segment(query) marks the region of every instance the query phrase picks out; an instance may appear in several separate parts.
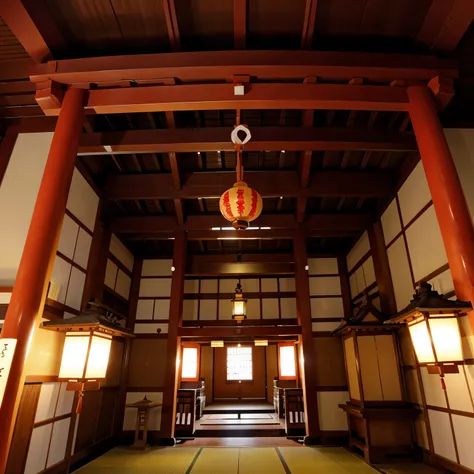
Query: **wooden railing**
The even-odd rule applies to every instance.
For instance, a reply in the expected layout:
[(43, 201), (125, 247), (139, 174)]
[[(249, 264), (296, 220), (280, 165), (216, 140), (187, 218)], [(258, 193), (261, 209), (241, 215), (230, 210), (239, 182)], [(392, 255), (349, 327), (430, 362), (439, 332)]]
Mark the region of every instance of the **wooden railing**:
[(303, 393), (302, 389), (298, 389), (284, 389), (285, 403), (285, 430), (287, 435), (295, 435), (304, 434), (305, 428), (305, 419)]
[(182, 437), (191, 436), (195, 430), (196, 408), (196, 391), (194, 390), (178, 389), (177, 394), (176, 420), (175, 427), (175, 434)]

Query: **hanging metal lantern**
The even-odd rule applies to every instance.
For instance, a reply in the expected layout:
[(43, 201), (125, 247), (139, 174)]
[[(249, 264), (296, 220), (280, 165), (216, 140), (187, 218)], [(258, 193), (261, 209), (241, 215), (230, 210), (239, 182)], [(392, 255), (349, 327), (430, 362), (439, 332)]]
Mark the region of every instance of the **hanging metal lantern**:
[(244, 298), (241, 285), (238, 283), (236, 288), (234, 297), (231, 301), (232, 303), (232, 317), (238, 324), (245, 320), (247, 316), (246, 315), (246, 311), (247, 299)]
[[(249, 187), (243, 180), (242, 151), (243, 145), (249, 141), (251, 137), (250, 131), (245, 125), (237, 125), (234, 129), (231, 135), (231, 139), (235, 146), (237, 158), (236, 175), (237, 173), (237, 182), (221, 196), (219, 205), (220, 211), (224, 218), (231, 222), (234, 228), (238, 230), (242, 230), (248, 227), (250, 222), (258, 218), (262, 211), (263, 202), (259, 193), (255, 190)], [(242, 132), (246, 135), (243, 140), (238, 136), (238, 132)]]

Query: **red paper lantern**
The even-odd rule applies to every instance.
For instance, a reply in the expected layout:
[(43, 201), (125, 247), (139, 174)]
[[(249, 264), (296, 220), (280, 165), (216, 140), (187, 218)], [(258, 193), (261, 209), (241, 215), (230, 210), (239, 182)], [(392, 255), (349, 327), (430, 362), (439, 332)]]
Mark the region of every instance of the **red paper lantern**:
[(238, 230), (247, 228), (250, 222), (258, 218), (262, 211), (262, 199), (259, 193), (250, 187), (243, 181), (238, 181), (220, 197), (220, 211), (226, 220), (231, 221), (234, 228)]

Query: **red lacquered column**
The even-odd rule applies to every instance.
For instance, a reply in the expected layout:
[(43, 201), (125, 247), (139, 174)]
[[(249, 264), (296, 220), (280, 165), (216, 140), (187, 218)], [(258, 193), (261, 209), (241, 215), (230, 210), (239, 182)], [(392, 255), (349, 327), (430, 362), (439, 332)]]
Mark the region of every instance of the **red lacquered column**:
[(23, 370), (27, 356), (30, 342), (42, 311), (56, 251), (74, 168), (83, 121), (85, 91), (80, 89), (69, 89), (65, 94), (37, 198), (12, 295), (1, 336), (17, 340), (0, 412), (0, 474), (4, 474), (8, 456), (9, 446), (15, 422), (17, 406), (22, 391), (23, 379)]
[[(469, 210), (453, 160), (442, 128), (431, 92), (427, 87), (419, 86), (412, 86), (407, 89), (410, 105), (410, 115), (416, 137), (433, 202), (447, 254), (448, 261), (453, 278), (457, 297), (462, 300), (474, 301), (474, 229)], [(471, 324), (474, 328), (474, 318), (471, 318)]]

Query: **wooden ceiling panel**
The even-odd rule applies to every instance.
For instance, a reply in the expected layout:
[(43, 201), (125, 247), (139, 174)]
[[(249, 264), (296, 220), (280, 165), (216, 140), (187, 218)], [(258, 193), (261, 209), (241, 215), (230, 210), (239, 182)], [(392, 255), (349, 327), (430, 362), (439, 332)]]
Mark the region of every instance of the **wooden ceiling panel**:
[(383, 1), (377, 0), (368, 0), (358, 35), (367, 36), (382, 36), (397, 37), (401, 38), (406, 37), (413, 39), (416, 37), (418, 32), (431, 5), (432, 0), (387, 0)]
[(0, 60), (18, 59), (25, 58), (29, 58), (28, 54), (18, 40), (11, 31), (2, 18), (0, 18)]
[(123, 36), (126, 42), (135, 46), (148, 46), (152, 43), (157, 51), (162, 49), (166, 51), (169, 47), (169, 42), (163, 6), (163, 2), (158, 1), (140, 0), (110, 0)]
[(106, 50), (111, 45), (123, 42), (123, 37), (110, 0), (77, 0), (72, 2), (60, 0), (46, 0), (46, 5), (58, 25), (62, 31), (65, 38), (71, 45), (76, 47), (81, 46), (84, 56), (88, 55), (91, 51), (96, 50), (97, 52)]
[(233, 49), (233, 0), (201, 0), (197, 1), (193, 0), (175, 0), (178, 21), (183, 45), (183, 49), (191, 51), (200, 49), (217, 50)]
[[(358, 35), (364, 16), (368, 0), (319, 0), (316, 15), (316, 29), (317, 35), (340, 36), (345, 37)], [(317, 37), (315, 40), (317, 45)]]
[(252, 0), (248, 2), (248, 42), (249, 48), (256, 49), (299, 49), (301, 44), (301, 37), (303, 26), (306, 0), (293, 0), (290, 2), (287, 0)]

